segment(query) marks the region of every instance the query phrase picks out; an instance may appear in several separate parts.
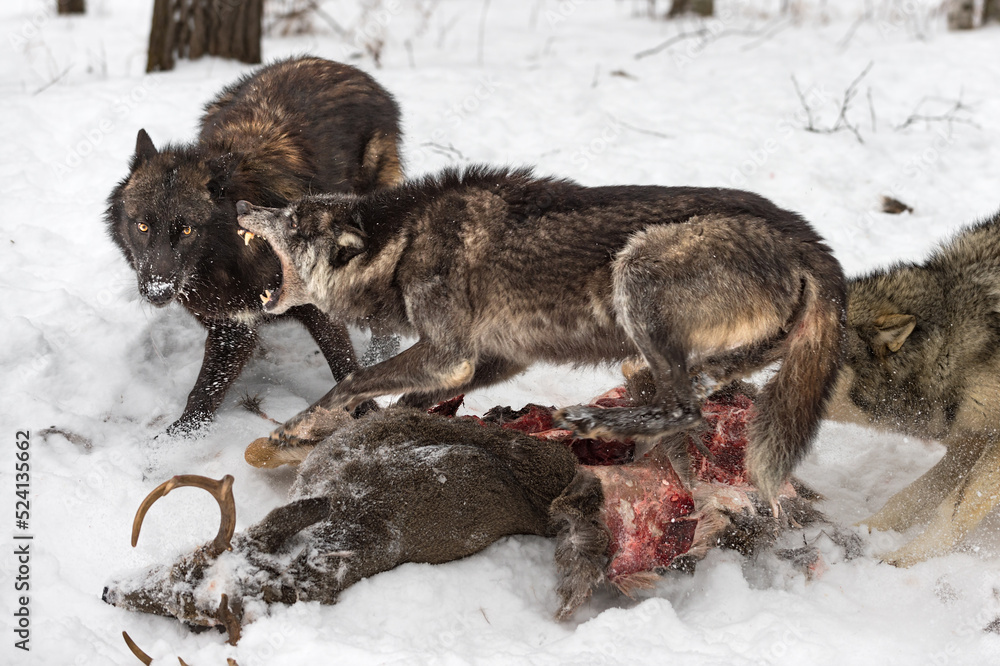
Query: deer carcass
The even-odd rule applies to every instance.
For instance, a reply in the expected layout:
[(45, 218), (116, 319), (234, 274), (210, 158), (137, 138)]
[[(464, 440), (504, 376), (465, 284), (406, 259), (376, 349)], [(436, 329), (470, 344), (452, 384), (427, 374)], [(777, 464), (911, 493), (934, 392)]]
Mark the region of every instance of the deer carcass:
[[(815, 496), (790, 483), (779, 491), (777, 516), (746, 481), (743, 459), (747, 421), (754, 409), (750, 396), (723, 392), (708, 401), (703, 410), (706, 425), (700, 432), (679, 434), (628, 465), (581, 465), (578, 461), (621, 462), (633, 457), (633, 443), (573, 439), (571, 432), (553, 428), (553, 409), (530, 406), (516, 413), (508, 408), (494, 408), (483, 418), (447, 418), (458, 402), (440, 406), (435, 415), (397, 406), (356, 419), (345, 416), (342, 427), (307, 454), (299, 466), (287, 504), (274, 510), (259, 523), (233, 536), (235, 513), (230, 477), (217, 482), (197, 477), (176, 477), (154, 490), (141, 506), (133, 527), (133, 545), (144, 515), (153, 501), (182, 484), (209, 488), (222, 505), (223, 524), (214, 540), (170, 564), (117, 580), (104, 590), (104, 601), (123, 608), (171, 616), (194, 625), (224, 627), (235, 644), (242, 625), (268, 612), (270, 604), (311, 600), (333, 604), (341, 591), (359, 580), (407, 562), (442, 563), (476, 553), (501, 537), (518, 533), (555, 537), (555, 562), (559, 575), (557, 619), (567, 619), (601, 581), (607, 580), (626, 593), (649, 584), (662, 569), (687, 565), (718, 544), (747, 551), (771, 540), (783, 527), (812, 521), (820, 515), (810, 505)], [(622, 389), (594, 401), (597, 406), (616, 406), (629, 400)], [(691, 461), (679, 476), (669, 460)], [(255, 465), (273, 466), (258, 450)], [(305, 453), (277, 450), (289, 460)]]

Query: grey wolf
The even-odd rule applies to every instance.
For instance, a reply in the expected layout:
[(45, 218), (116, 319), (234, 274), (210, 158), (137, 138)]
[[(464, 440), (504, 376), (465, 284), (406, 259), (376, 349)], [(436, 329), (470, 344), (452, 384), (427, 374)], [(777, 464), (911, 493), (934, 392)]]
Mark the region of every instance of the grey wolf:
[[(210, 420), (256, 346), (258, 325), (274, 318), (263, 311), (257, 294), (280, 283), (281, 270), (274, 252), (263, 242), (245, 244), (237, 235), (235, 203), (242, 198), (263, 205), (280, 206), (308, 192), (366, 192), (400, 182), (401, 172), (397, 149), (399, 138), (399, 111), (392, 97), (369, 76), (352, 67), (316, 58), (302, 58), (278, 62), (249, 74), (228, 87), (206, 106), (197, 143), (156, 148), (147, 133), (140, 129), (128, 174), (111, 192), (105, 217), (108, 233), (135, 270), (141, 295), (158, 307), (177, 300), (208, 330), (203, 365), (182, 414), (167, 430), (172, 433), (191, 432)], [(358, 368), (344, 324), (331, 321), (312, 305), (290, 309), (287, 314), (303, 323), (317, 342), (338, 382)]]
[(926, 522), (924, 531), (900, 549), (882, 556), (884, 560), (905, 567), (932, 556), (950, 552), (1000, 501), (1000, 213), (963, 231), (921, 263), (900, 263), (848, 281), (848, 341), (845, 365), (827, 417), (921, 438), (939, 440), (947, 447), (944, 457), (928, 472), (892, 497), (880, 511), (865, 521), (870, 529), (903, 531)]
[(651, 404), (610, 409), (568, 408), (559, 415), (564, 424), (582, 434), (658, 438), (698, 422), (701, 398), (721, 383), (781, 360), (781, 367), (761, 390), (751, 434), (748, 465), (753, 483), (770, 499), (809, 447), (839, 368), (843, 336), (844, 280), (840, 265), (810, 226), (800, 217), (752, 193), (721, 189), (648, 186), (584, 187), (570, 181), (535, 177), (529, 171), (475, 167), (462, 171), (451, 170), (380, 192), (359, 196), (307, 196), (281, 210), (237, 203), (240, 227), (265, 237), (279, 255), (283, 276), (281, 287), (265, 294), (265, 311), (276, 313), (310, 302), (346, 321), (377, 322), (385, 329), (419, 337), (417, 343), (397, 356), (352, 374), (306, 411), (286, 423), (271, 436), (284, 442), (321, 438), (332, 413), (379, 395), (403, 393), (402, 403), (416, 407), (511, 378), (536, 361), (597, 365), (641, 355), (656, 386)]

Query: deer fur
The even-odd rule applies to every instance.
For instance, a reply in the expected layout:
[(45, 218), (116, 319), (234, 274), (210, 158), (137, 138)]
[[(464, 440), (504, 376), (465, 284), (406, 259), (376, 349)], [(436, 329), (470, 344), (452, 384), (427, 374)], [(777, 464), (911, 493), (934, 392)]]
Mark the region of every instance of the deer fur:
[(558, 618), (566, 618), (589, 597), (592, 586), (603, 579), (609, 541), (600, 518), (603, 502), (601, 483), (561, 443), (538, 440), (524, 434), (459, 419), (449, 420), (404, 407), (393, 407), (356, 420), (346, 419), (339, 430), (316, 447), (300, 465), (287, 504), (271, 511), (262, 521), (232, 537), (231, 550), (220, 552), (210, 542), (172, 563), (116, 580), (104, 590), (103, 600), (120, 608), (175, 617), (191, 625), (224, 626), (231, 616), (241, 625), (267, 613), (269, 605), (304, 600), (335, 603), (340, 592), (359, 580), (408, 562), (442, 563), (474, 554), (502, 537), (515, 534), (530, 534), (557, 538), (556, 565), (560, 573)]

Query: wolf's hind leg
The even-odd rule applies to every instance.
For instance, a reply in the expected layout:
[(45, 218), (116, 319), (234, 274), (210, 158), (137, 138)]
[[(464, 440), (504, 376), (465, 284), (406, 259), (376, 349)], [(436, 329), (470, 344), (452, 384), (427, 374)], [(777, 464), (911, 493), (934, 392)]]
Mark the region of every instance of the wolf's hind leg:
[(920, 535), (900, 549), (882, 556), (883, 561), (902, 567), (907, 567), (933, 556), (946, 554), (978, 526), (981, 521), (1000, 503), (1000, 441), (992, 441), (987, 445), (982, 454), (959, 485), (950, 492), (937, 508), (929, 525)]
[(654, 394), (648, 404), (631, 407), (599, 408), (584, 406), (569, 407), (556, 413), (556, 422), (583, 437), (654, 437), (670, 434), (686, 428), (700, 420), (700, 404), (689, 376), (684, 346), (678, 343), (678, 333), (667, 324), (658, 320), (654, 306), (645, 305), (638, 308), (625, 307), (623, 314), (628, 321), (625, 326), (640, 352), (651, 376)]

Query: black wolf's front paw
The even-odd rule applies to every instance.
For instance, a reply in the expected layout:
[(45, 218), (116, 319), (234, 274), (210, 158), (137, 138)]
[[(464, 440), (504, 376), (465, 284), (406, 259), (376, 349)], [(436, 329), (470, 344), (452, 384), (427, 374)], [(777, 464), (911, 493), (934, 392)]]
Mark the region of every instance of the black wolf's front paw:
[(187, 412), (166, 428), (165, 434), (171, 437), (180, 437), (193, 439), (204, 434), (204, 428), (211, 423), (212, 419), (211, 415), (198, 412)]

